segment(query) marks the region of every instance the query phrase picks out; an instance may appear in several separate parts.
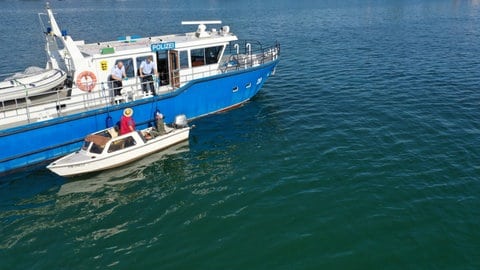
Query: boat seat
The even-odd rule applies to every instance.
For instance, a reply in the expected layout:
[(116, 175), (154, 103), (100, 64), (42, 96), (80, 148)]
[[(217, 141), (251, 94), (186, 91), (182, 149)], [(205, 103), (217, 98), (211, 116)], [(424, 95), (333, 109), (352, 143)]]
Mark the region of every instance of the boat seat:
[(126, 100), (124, 96), (123, 95), (121, 96), (115, 96), (113, 99), (113, 100), (115, 104), (119, 104), (123, 102), (126, 102)]
[(118, 136), (118, 132), (116, 131), (114, 127), (112, 127), (107, 130), (111, 137), (112, 138), (114, 138)]
[(164, 125), (164, 131), (165, 133), (169, 133), (175, 129), (175, 128), (170, 127), (166, 125)]
[(141, 131), (137, 131), (137, 133), (144, 143), (146, 143), (148, 139), (147, 139)]

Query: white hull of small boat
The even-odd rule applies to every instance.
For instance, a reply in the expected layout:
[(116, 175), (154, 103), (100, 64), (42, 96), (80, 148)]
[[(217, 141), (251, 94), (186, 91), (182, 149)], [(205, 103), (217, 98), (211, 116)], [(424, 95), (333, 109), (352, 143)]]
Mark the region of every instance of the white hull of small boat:
[(191, 127), (172, 128), (165, 126), (167, 133), (150, 138), (150, 134), (153, 134), (152, 128), (148, 128), (141, 131), (136, 131), (116, 137), (116, 136), (109, 137), (112, 132), (112, 128), (101, 131), (86, 137), (84, 145), (81, 150), (63, 157), (49, 164), (47, 168), (58, 175), (68, 177), (110, 169), (124, 165), (146, 156), (182, 142), (188, 140)]
[(59, 69), (38, 69), (30, 72), (27, 71), (8, 78), (0, 83), (0, 101), (5, 101), (26, 98), (46, 92), (59, 86), (65, 82), (67, 76), (65, 72)]

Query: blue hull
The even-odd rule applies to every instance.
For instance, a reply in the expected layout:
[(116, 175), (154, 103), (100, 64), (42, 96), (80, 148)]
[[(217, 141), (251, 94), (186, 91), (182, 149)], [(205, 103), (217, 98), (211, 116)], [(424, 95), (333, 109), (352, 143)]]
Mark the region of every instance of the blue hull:
[(139, 128), (152, 124), (154, 113), (158, 108), (166, 117), (166, 122), (172, 122), (177, 114), (185, 114), (189, 120), (230, 108), (245, 102), (254, 96), (260, 89), (266, 80), (272, 73), (278, 61), (274, 61), (257, 67), (193, 81), (171, 93), (164, 95), (130, 102), (67, 116), (59, 117), (43, 122), (34, 123), (19, 127), (0, 131), (0, 174), (48, 161), (79, 149), (85, 136), (90, 133), (106, 128), (110, 117), (113, 123), (118, 122), (125, 107), (130, 107), (134, 109), (134, 118)]

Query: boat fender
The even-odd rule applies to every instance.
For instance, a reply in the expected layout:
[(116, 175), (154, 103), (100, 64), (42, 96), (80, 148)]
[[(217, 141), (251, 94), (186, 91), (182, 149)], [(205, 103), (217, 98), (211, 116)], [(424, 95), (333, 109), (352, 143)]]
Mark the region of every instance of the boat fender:
[(77, 76), (76, 83), (77, 86), (80, 90), (90, 92), (94, 89), (95, 86), (97, 81), (96, 77), (94, 73), (90, 71), (83, 71)]
[(109, 115), (108, 117), (107, 115), (106, 122), (106, 128), (110, 128), (113, 127), (113, 118)]

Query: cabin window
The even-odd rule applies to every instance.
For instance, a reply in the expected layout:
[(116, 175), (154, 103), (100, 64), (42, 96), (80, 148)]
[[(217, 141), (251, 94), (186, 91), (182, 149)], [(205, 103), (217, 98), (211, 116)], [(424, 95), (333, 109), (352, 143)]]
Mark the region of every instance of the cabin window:
[(205, 65), (205, 57), (204, 52), (205, 54), (205, 49), (203, 48), (199, 49), (197, 49), (191, 50), (191, 59), (192, 67), (200, 66)]
[(143, 56), (141, 57), (137, 57), (136, 60), (136, 69), (137, 67), (135, 74), (137, 75), (135, 76), (140, 76), (140, 67), (142, 62), (146, 60), (147, 56)]
[(113, 141), (108, 149), (108, 153), (110, 153), (126, 148), (130, 147), (135, 145), (136, 143), (135, 139), (132, 136), (128, 136), (130, 137), (123, 138)]
[(123, 59), (117, 59), (115, 63), (115, 65), (120, 61), (122, 61), (123, 62), (127, 78), (128, 77), (134, 77), (135, 75), (134, 66), (134, 62), (132, 58), (127, 58)]
[(191, 59), (192, 67), (200, 66), (205, 65), (214, 64), (218, 62), (221, 51), (223, 47), (224, 46), (214, 46), (216, 47), (212, 47), (197, 49), (191, 50)]
[(186, 51), (179, 51), (180, 68), (182, 69), (189, 68), (188, 57), (188, 52)]
[(104, 148), (104, 147), (99, 145), (92, 142), (92, 147), (91, 145), (90, 151), (91, 153), (100, 154), (101, 154)]
[(87, 151), (90, 144), (90, 142), (88, 141), (84, 141), (82, 148), (82, 150)]
[(214, 47), (210, 47), (205, 49), (206, 60), (206, 64), (214, 64), (218, 62), (221, 50), (222, 50), (223, 46), (218, 46)]

